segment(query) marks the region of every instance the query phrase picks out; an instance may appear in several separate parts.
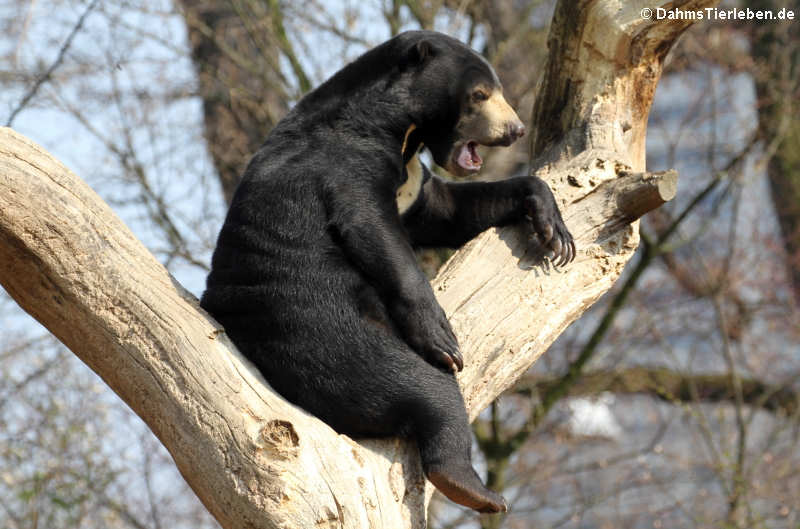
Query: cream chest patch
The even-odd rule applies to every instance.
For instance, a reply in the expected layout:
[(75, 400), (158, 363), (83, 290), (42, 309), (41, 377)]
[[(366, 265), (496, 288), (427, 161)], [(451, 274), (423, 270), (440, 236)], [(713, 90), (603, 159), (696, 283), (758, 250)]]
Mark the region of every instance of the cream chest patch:
[(407, 211), (415, 202), (420, 194), (423, 182), (423, 172), (420, 160), (416, 154), (409, 161), (406, 165), (407, 178), (397, 191), (396, 199), (398, 210), (401, 215)]

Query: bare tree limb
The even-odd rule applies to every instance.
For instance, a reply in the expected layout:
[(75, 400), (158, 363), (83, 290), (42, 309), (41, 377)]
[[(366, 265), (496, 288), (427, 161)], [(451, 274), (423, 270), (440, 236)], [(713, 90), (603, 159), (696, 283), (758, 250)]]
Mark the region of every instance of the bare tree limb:
[[(636, 366), (608, 371), (595, 371), (584, 374), (579, 381), (570, 388), (568, 393), (568, 397), (592, 397), (608, 391), (619, 395), (634, 394), (645, 394), (672, 403), (706, 402), (711, 403), (734, 403), (734, 390), (730, 383), (730, 375), (726, 373), (716, 374), (697, 374), (685, 373), (665, 368)], [(741, 378), (741, 401), (746, 405), (789, 416), (794, 415), (800, 406), (800, 395), (790, 387), (774, 384), (751, 378)], [(520, 379), (513, 389), (515, 393), (526, 394), (545, 393), (560, 382), (558, 378), (527, 375)]]

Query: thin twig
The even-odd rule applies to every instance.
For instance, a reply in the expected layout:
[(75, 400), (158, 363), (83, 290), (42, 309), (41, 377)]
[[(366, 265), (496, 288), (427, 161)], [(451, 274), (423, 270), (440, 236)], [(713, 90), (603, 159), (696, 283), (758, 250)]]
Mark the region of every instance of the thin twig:
[(93, 0), (87, 7), (79, 19), (60, 49), (58, 54), (55, 60), (43, 75), (39, 77), (14, 110), (7, 121), (6, 126), (10, 127), (16, 117), (27, 105), (30, 101), (38, 92), (42, 85), (50, 79), (53, 73), (62, 63), (71, 45), (74, 38), (81, 29), (87, 17), (97, 4), (99, 0)]

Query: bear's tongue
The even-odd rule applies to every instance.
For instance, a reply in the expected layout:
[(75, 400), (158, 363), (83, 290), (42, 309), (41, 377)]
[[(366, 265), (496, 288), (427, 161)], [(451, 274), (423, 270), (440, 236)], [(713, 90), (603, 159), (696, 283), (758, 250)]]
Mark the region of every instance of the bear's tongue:
[(469, 141), (462, 146), (457, 157), (457, 162), (459, 166), (466, 170), (475, 171), (480, 169), (483, 161), (476, 151), (477, 143), (473, 141)]

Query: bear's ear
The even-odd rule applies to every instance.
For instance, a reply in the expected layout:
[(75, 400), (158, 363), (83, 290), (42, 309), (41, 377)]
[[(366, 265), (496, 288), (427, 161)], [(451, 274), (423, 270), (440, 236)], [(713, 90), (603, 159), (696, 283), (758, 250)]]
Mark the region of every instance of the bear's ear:
[(411, 47), (407, 55), (407, 59), (406, 63), (408, 66), (419, 65), (424, 63), (435, 54), (435, 53), (432, 43), (428, 40), (421, 40), (411, 46)]

